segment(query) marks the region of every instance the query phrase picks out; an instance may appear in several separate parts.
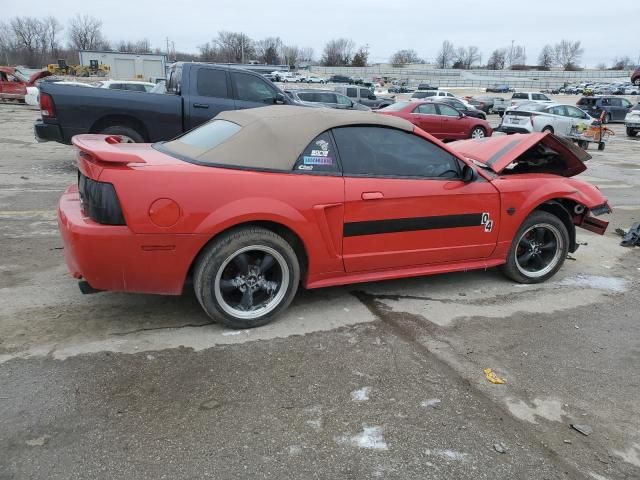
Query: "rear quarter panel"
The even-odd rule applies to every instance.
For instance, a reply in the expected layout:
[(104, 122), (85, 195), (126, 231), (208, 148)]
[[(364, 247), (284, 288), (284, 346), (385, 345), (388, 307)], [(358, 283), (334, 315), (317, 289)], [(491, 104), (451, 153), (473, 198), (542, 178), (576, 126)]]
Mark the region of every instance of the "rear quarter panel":
[[(273, 222), (286, 226), (301, 238), (309, 258), (309, 274), (344, 271), (341, 257), (344, 190), (344, 182), (341, 176), (310, 175), (291, 173), (272, 173), (201, 166), (180, 162), (161, 165), (110, 168), (102, 171), (99, 179), (115, 185), (127, 224), (136, 234), (198, 235), (202, 239), (201, 246), (220, 233), (239, 224), (262, 221)], [(178, 221), (170, 227), (159, 227), (151, 221), (149, 210), (154, 200), (168, 198), (178, 203), (181, 215)]]

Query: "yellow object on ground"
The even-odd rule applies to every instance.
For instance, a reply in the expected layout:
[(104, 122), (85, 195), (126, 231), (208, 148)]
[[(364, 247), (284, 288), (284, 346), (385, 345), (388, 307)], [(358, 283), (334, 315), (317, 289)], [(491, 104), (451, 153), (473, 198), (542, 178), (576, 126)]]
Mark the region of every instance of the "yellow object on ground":
[(486, 368), (483, 370), (487, 379), (488, 380), (492, 383), (497, 384), (505, 384), (506, 382), (495, 374), (491, 368)]

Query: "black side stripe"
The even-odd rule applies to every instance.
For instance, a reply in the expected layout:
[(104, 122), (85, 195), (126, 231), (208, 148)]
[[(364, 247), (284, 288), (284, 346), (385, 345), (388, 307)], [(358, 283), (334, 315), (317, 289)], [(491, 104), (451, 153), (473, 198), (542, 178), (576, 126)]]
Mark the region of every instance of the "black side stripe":
[(477, 226), (482, 226), (482, 213), (474, 213), (470, 214), (450, 215), (443, 216), (423, 217), (392, 219), (345, 223), (343, 231), (344, 237), (380, 234), (423, 230), (455, 228)]

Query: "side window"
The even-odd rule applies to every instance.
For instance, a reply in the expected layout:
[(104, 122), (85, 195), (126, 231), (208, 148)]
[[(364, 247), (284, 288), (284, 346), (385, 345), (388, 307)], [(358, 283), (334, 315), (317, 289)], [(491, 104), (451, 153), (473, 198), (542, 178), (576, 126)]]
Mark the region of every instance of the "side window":
[(570, 106), (566, 106), (568, 107), (565, 107), (567, 111), (567, 116), (574, 118), (582, 119), (586, 118), (584, 112), (575, 107)]
[(626, 99), (623, 98), (619, 100), (621, 101), (623, 107), (628, 108), (630, 108), (632, 105), (633, 104)]
[(452, 94), (447, 92), (446, 95), (446, 96), (450, 97), (454, 97), (454, 95)]
[(294, 166), (294, 170), (298, 172), (311, 173), (339, 173), (340, 171), (336, 156), (335, 147), (329, 132), (324, 132), (318, 136), (309, 144), (298, 158)]
[(109, 84), (109, 89), (115, 89), (119, 90), (121, 89), (125, 89), (125, 85), (123, 84), (115, 83), (111, 83), (113, 84)]
[(126, 90), (131, 91), (135, 91), (142, 92), (146, 91), (145, 88), (145, 86), (140, 84), (126, 84)]
[(601, 105), (604, 106), (610, 106), (611, 104), (611, 100), (607, 98), (603, 98), (601, 101)]
[(613, 98), (615, 99), (611, 99), (611, 104), (612, 106), (621, 107), (623, 106), (622, 99), (618, 98)]
[(199, 68), (197, 74), (197, 80), (196, 89), (199, 96), (223, 98), (228, 98), (227, 77), (225, 71), (221, 70), (204, 68)]
[(421, 105), (420, 105), (415, 109), (413, 113), (436, 115), (438, 114), (436, 108), (435, 104), (430, 103), (426, 103)]
[(340, 94), (336, 94), (337, 99), (337, 103), (340, 105), (344, 105), (351, 106), (352, 102), (349, 98), (345, 96)]
[(351, 175), (405, 177), (458, 178), (458, 164), (456, 158), (436, 145), (420, 137), (409, 132), (390, 128), (367, 126), (343, 127), (333, 130), (343, 168), (344, 175)]
[(357, 88), (347, 88), (346, 91), (346, 95), (349, 97), (353, 98), (357, 98), (358, 97), (357, 92)]
[(336, 102), (335, 94), (328, 92), (318, 92), (315, 94), (316, 98), (316, 102), (335, 104)]
[(372, 93), (370, 90), (366, 89), (360, 89), (359, 94), (360, 92), (360, 98), (364, 98), (367, 99)]
[(300, 100), (308, 102), (313, 102), (315, 101), (314, 96), (315, 94), (311, 92), (301, 92), (303, 93), (298, 93), (298, 96)]
[(275, 100), (276, 92), (260, 77), (249, 74), (241, 73), (232, 73), (232, 76), (236, 91), (238, 100), (257, 102), (268, 104), (274, 104)]
[(550, 113), (561, 116), (567, 116), (567, 113), (565, 107), (561, 106), (556, 106), (551, 109), (550, 108)]
[(167, 91), (173, 93), (179, 93), (181, 89), (182, 71), (182, 66), (180, 66), (173, 68), (169, 76), (169, 79), (167, 87)]
[(458, 111), (454, 108), (450, 106), (443, 104), (439, 104), (438, 107), (441, 116), (442, 115), (452, 117), (459, 117), (460, 115)]

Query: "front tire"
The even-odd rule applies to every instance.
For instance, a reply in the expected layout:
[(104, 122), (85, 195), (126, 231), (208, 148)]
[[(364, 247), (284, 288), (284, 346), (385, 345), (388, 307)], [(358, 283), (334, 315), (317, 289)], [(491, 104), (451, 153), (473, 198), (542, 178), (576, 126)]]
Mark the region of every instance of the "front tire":
[(470, 133), (469, 139), (470, 138), (475, 139), (482, 138), (486, 137), (486, 132), (484, 128), (479, 126), (475, 127), (474, 127)]
[(540, 283), (545, 281), (554, 275), (562, 266), (568, 253), (569, 241), (569, 235), (566, 227), (562, 221), (554, 215), (543, 211), (535, 211), (523, 222), (515, 236), (508, 254), (506, 263), (501, 267), (502, 271), (507, 277), (516, 282), (525, 284)]
[(626, 128), (626, 132), (627, 136), (631, 137), (635, 137), (638, 131), (632, 128)]
[(300, 269), (297, 257), (291, 245), (280, 236), (269, 230), (257, 227), (246, 227), (223, 234), (200, 254), (194, 273), (194, 290), (201, 305), (209, 317), (232, 329), (244, 329), (257, 327), (267, 324), (288, 306), (295, 296), (300, 279)]

